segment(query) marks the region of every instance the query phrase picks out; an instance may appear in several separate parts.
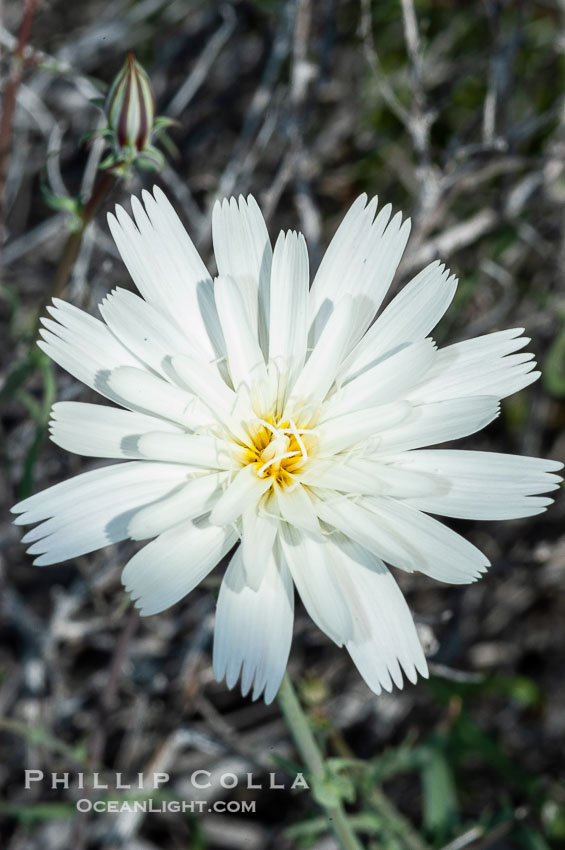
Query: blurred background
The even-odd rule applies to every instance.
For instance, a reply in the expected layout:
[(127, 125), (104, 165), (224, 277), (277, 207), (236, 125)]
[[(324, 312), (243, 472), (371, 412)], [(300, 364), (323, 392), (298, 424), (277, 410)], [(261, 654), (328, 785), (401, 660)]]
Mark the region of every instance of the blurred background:
[[(565, 454), (565, 94), (564, 86), (565, 4), (562, 0), (416, 0), (244, 0), (219, 4), (194, 0), (141, 0), (137, 2), (4, 0), (1, 13), (0, 225), (3, 230), (0, 291), (3, 502), (0, 551), (0, 847), (14, 850), (206, 849), (335, 848), (311, 795), (288, 789), (298, 760), (276, 704), (252, 703), (213, 680), (210, 655), (215, 598), (222, 567), (176, 608), (137, 624), (120, 583), (120, 569), (133, 549), (124, 544), (53, 567), (35, 568), (6, 512), (13, 501), (97, 464), (56, 449), (47, 438), (48, 412), (54, 399), (94, 400), (86, 388), (41, 357), (35, 345), (37, 315), (63, 277), (65, 299), (91, 313), (113, 285), (133, 287), (107, 229), (105, 211), (156, 182), (166, 191), (206, 261), (211, 261), (210, 210), (217, 196), (253, 192), (263, 208), (273, 239), (282, 227), (305, 232), (313, 270), (346, 209), (362, 190), (413, 216), (413, 234), (392, 292), (433, 258), (447, 262), (460, 279), (457, 299), (435, 335), (441, 344), (510, 327), (524, 327), (543, 372), (541, 381), (503, 402), (501, 417), (464, 447), (563, 458)], [(370, 693), (346, 654), (328, 642), (298, 606), (290, 667), (326, 755), (338, 760), (348, 806), (366, 848), (534, 850), (565, 846), (565, 500), (558, 501), (546, 514), (514, 522), (451, 523), (488, 554), (494, 566), (478, 584), (454, 588), (398, 573), (431, 661), (432, 679), (379, 698)], [(86, 144), (82, 137), (104, 124), (95, 104), (122, 65), (127, 50), (133, 50), (153, 81), (158, 114), (174, 119), (158, 172), (135, 169), (105, 195), (66, 274), (60, 260), (76, 220), (77, 198), (87, 205), (100, 177), (101, 142)], [(23, 768), (73, 773), (99, 771), (102, 778), (166, 771), (171, 777), (162, 797), (227, 802), (256, 801), (256, 813), (228, 812), (76, 815), (75, 801), (87, 794), (38, 783), (24, 790)], [(195, 769), (240, 776), (238, 787), (196, 790), (189, 780)], [(125, 796), (93, 790), (90, 800)], [(271, 771), (287, 789), (269, 789)], [(263, 789), (246, 789), (247, 772)]]

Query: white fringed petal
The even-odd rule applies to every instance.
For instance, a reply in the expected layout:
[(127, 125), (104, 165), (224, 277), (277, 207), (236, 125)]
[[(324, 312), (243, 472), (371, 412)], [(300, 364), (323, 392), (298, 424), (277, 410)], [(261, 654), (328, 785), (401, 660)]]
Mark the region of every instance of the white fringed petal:
[(435, 496), (443, 494), (446, 489), (445, 480), (426, 472), (403, 467), (387, 457), (385, 463), (362, 457), (344, 455), (343, 458), (334, 457), (330, 459), (318, 460), (301, 475), (301, 480), (304, 484), (333, 490), (354, 496), (367, 495), (376, 496), (387, 495), (406, 499), (410, 497)]
[(123, 406), (167, 421), (176, 423), (188, 429), (194, 430), (210, 422), (210, 415), (199, 399), (194, 395), (154, 374), (143, 369), (130, 366), (121, 366), (100, 377), (100, 386), (109, 389), (115, 401)]
[(214, 251), (219, 276), (229, 275), (235, 280), (242, 297), (250, 327), (264, 354), (268, 353), (268, 340), (271, 263), (273, 255), (267, 229), (261, 212), (253, 196), (249, 195), (246, 200), (241, 194), (238, 200), (232, 198), (215, 204), (212, 217), (212, 228)]
[(138, 440), (143, 435), (159, 429), (172, 434), (183, 434), (182, 429), (173, 423), (169, 423), (155, 417), (132, 411), (122, 410), (114, 407), (75, 402), (59, 402), (54, 404), (51, 412), (50, 431), (51, 441), (67, 451), (90, 457), (142, 459), (138, 447)]
[(323, 421), (315, 429), (319, 441), (318, 450), (321, 457), (325, 458), (333, 456), (357, 445), (363, 446), (364, 442), (370, 440), (371, 445), (364, 446), (364, 455), (382, 445), (384, 440), (391, 440), (398, 430), (403, 429), (402, 433), (407, 431), (409, 436), (413, 435), (411, 424), (416, 417), (412, 406), (406, 400), (364, 409), (361, 414), (354, 412)]
[(286, 667), (292, 636), (294, 601), (293, 585), (289, 570), (274, 546), (257, 591), (248, 587), (240, 549), (236, 551), (229, 565), (221, 585), (217, 606), (213, 653), (213, 663), (215, 678), (220, 681), (225, 677), (228, 688), (232, 689), (241, 675), (241, 692), (245, 697), (252, 687), (252, 699), (257, 699), (264, 692), (265, 703), (271, 703), (278, 690)]
[(269, 382), (263, 353), (251, 324), (243, 296), (237, 283), (233, 278), (225, 276), (216, 278), (214, 286), (214, 294), (227, 349), (228, 366), (234, 389), (246, 388), (256, 408), (261, 412), (270, 406), (268, 395)]
[(499, 520), (530, 516), (543, 512), (554, 500), (537, 495), (557, 489), (562, 479), (554, 473), (562, 469), (563, 464), (555, 461), (490, 452), (447, 450), (421, 450), (405, 453), (389, 459), (391, 474), (409, 472), (427, 476), (430, 481), (438, 481), (443, 485), (439, 491), (417, 494), (405, 493), (407, 503), (423, 511), (444, 516), (468, 519)]
[(176, 323), (172, 322), (168, 317), (137, 295), (122, 288), (117, 288), (103, 300), (99, 307), (100, 313), (116, 339), (147, 367), (170, 380), (169, 363), (172, 351), (193, 356), (198, 353), (187, 335), (182, 332)]
[[(400, 423), (377, 435), (368, 447), (368, 453), (376, 459), (393, 452), (405, 451), (429, 445), (434, 445), (468, 436), (482, 429), (498, 416), (500, 409), (497, 397), (476, 396), (467, 398), (451, 399), (430, 403), (423, 403), (411, 408), (410, 413)], [(409, 405), (409, 401), (402, 404)]]
[(121, 206), (117, 206), (115, 216), (109, 213), (108, 224), (126, 267), (143, 297), (159, 311), (163, 313), (185, 333), (190, 329), (190, 335), (206, 360), (212, 360), (223, 353), (221, 334), (214, 305), (211, 278), (197, 251), (169, 202), (160, 189), (154, 188), (154, 197), (148, 192), (143, 192), (144, 207), (137, 198), (132, 197), (132, 207), (135, 223)]
[(365, 630), (359, 630), (346, 642), (346, 647), (368, 686), (376, 693), (392, 689), (392, 682), (402, 688), (402, 670), (410, 682), (415, 683), (418, 673), (427, 679), (428, 674), (427, 665), (413, 620), (403, 595), (393, 577), (383, 563), (354, 542), (341, 535), (335, 535), (331, 543), (335, 573), (341, 592), (346, 600), (354, 620), (364, 622)]
[(314, 413), (324, 399), (334, 382), (339, 365), (348, 349), (358, 311), (358, 307), (352, 298), (347, 297), (340, 303), (339, 308), (332, 314), (324, 328), (310, 356), (291, 390), (287, 406), (290, 411)]
[(197, 518), (210, 512), (223, 491), (223, 485), (229, 473), (214, 473), (212, 474), (203, 474), (193, 478), (159, 500), (136, 512), (130, 521), (128, 527), (128, 534), (134, 540), (144, 540), (157, 536), (185, 520)]
[(153, 432), (142, 435), (137, 441), (137, 449), (141, 457), (148, 460), (184, 464), (190, 467), (198, 467), (210, 470), (230, 470), (233, 466), (232, 446), (229, 442), (212, 436), (196, 434), (172, 433), (163, 430), (158, 432)]
[(473, 396), (494, 396), (500, 400), (534, 382), (540, 375), (540, 371), (533, 371), (536, 364), (531, 353), (516, 353), (531, 340), (521, 336), (522, 328), (489, 334), (458, 343), (440, 350), (428, 374), (408, 392), (407, 397), (414, 402), (426, 403)]
[(389, 224), (391, 209), (390, 205), (385, 206), (375, 218), (377, 199), (373, 199), (365, 206), (368, 197), (362, 194), (353, 205), (335, 234), (316, 274), (310, 293), (310, 323), (309, 346), (313, 347), (319, 340), (328, 320), (343, 297), (347, 295), (354, 296), (358, 307), (357, 318), (350, 337), (350, 349), (356, 344), (371, 323), (388, 290), (405, 248), (410, 230), (409, 219), (403, 223), (400, 214), (395, 215)]
[(307, 531), (319, 539), (321, 538), (319, 521), (311, 499), (304, 487), (298, 485), (294, 487), (282, 487), (276, 486), (275, 490), (276, 496), (276, 502), (282, 519), (288, 524)]
[(232, 547), (237, 539), (237, 533), (231, 528), (221, 528), (210, 525), (207, 520), (190, 521), (185, 520), (154, 539), (132, 557), (122, 571), (122, 582), (143, 616), (149, 616), (165, 610), (179, 601), (200, 583)]
[(282, 408), (287, 389), (291, 389), (304, 364), (307, 352), (308, 326), (308, 298), (309, 276), (308, 255), (304, 236), (290, 231), (285, 234), (281, 232), (275, 246), (271, 276), (269, 342), (269, 359), (271, 367), (275, 369), (279, 386), (279, 401)]
[(243, 512), (241, 518), (242, 527), (241, 538), (241, 554), (246, 577), (246, 583), (253, 590), (257, 590), (261, 582), (272, 552), (279, 527), (279, 523), (276, 518), (264, 511), (260, 505), (258, 510), (256, 505), (251, 504)]
[(259, 478), (254, 465), (248, 465), (239, 470), (215, 506), (211, 514), (211, 522), (220, 525), (226, 525), (232, 523), (240, 517), (247, 507), (257, 506), (262, 496), (272, 485), (271, 477)]
[(119, 341), (115, 337), (104, 323), (73, 306), (55, 298), (52, 305), (47, 308), (52, 319), (42, 318), (41, 322), (43, 327), (40, 331), (41, 340), (37, 343), (39, 347), (60, 366), (83, 383), (100, 393), (114, 400), (112, 393), (99, 384), (99, 376), (115, 368), (123, 366), (142, 367), (140, 361)]
[(189, 471), (184, 466), (142, 462), (131, 462), (106, 467), (81, 474), (47, 489), (15, 505), (11, 511), (20, 514), (14, 522), (21, 524), (41, 523), (24, 537), (24, 542), (34, 543), (28, 550), (30, 554), (38, 555), (34, 563), (40, 566), (52, 564), (82, 555), (127, 538), (129, 521), (137, 510), (163, 497), (187, 480)]
[[(315, 538), (307, 532), (286, 524), (283, 529), (280, 539), (282, 550), (298, 592), (309, 615), (320, 629), (339, 646), (352, 639), (360, 627), (356, 609), (351, 607), (348, 599), (334, 574), (336, 568), (333, 562), (335, 548), (328, 538), (319, 539), (319, 534)], [(363, 618), (364, 627), (368, 631), (368, 626)]]
[(330, 398), (324, 407), (323, 420), (357, 411), (363, 416), (363, 409), (405, 398), (409, 390), (428, 373), (436, 357), (436, 349), (433, 340), (427, 338), (411, 344), (380, 360), (377, 364), (343, 386)]
[(378, 317), (345, 361), (340, 372), (340, 380), (345, 381), (361, 373), (387, 355), (403, 346), (423, 339), (432, 331), (450, 305), (456, 290), (457, 280), (437, 261), (430, 264), (404, 287)]
[(364, 497), (359, 504), (344, 497), (326, 496), (316, 491), (319, 497), (315, 504), (319, 517), (325, 522), (334, 527), (389, 564), (411, 572), (418, 571), (440, 581), (453, 584), (466, 584), (477, 580), (489, 565), (488, 559), (472, 544), (436, 520), (401, 502), (387, 497)]

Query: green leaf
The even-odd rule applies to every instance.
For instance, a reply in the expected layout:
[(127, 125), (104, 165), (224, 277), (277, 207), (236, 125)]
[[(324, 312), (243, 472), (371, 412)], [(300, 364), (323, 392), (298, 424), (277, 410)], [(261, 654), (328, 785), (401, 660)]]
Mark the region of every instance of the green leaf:
[(456, 737), (457, 745), (461, 751), (471, 752), (475, 758), (479, 757), (492, 767), (514, 787), (519, 788), (528, 794), (534, 793), (535, 787), (538, 781), (538, 777), (531, 775), (519, 764), (507, 756), (499, 742), (494, 738), (488, 735), (473, 721), (469, 717), (461, 716), (454, 731)]
[(333, 808), (340, 802), (340, 796), (332, 783), (326, 779), (321, 779), (317, 777), (311, 777), (310, 783), (312, 794), (317, 803), (323, 807), (328, 808)]
[(9, 398), (13, 397), (18, 389), (35, 370), (36, 366), (31, 357), (24, 361), (16, 364), (7, 377), (3, 387), (0, 390), (0, 401)]
[(543, 371), (543, 381), (548, 392), (558, 397), (565, 397), (565, 321), (561, 330), (555, 339), (545, 359)]
[(81, 135), (79, 139), (79, 145), (87, 144), (97, 138), (104, 139), (109, 142), (113, 142), (115, 139), (115, 133), (109, 127), (104, 127), (96, 130), (87, 132)]
[(43, 411), (42, 407), (35, 398), (33, 395), (22, 389), (18, 389), (14, 395), (14, 399), (25, 407), (26, 410), (31, 419), (37, 424), (43, 424)]
[(361, 759), (353, 758), (331, 758), (326, 760), (326, 766), (331, 774), (339, 774), (342, 770), (359, 769), (365, 771), (370, 770), (370, 764)]
[[(284, 836), (292, 841), (308, 839), (312, 840), (328, 832), (328, 823), (326, 817), (315, 817), (284, 828)], [(357, 832), (363, 832), (373, 835), (382, 835), (383, 826), (378, 816), (371, 813), (350, 814), (347, 819), (351, 827)], [(388, 849), (393, 847), (404, 850), (403, 842), (393, 842), (388, 835), (382, 842), (382, 847)]]
[(518, 836), (520, 845), (527, 850), (552, 850), (542, 834), (537, 830), (522, 822), (518, 830)]
[(409, 735), (399, 746), (388, 748), (371, 763), (371, 777), (373, 781), (380, 783), (391, 777), (401, 773), (409, 773), (420, 771), (428, 756), (428, 749), (427, 745), (414, 746), (414, 738)]
[(300, 774), (304, 774), (304, 768), (298, 764), (277, 754), (271, 754), (270, 759), (276, 764), (282, 768), (293, 778)]
[(555, 800), (548, 800), (543, 804), (542, 815), (542, 819), (545, 827), (545, 831), (548, 837), (553, 840), (558, 840), (565, 843), (565, 806), (556, 802)]
[(180, 126), (180, 122), (176, 120), (166, 116), (158, 116), (155, 120), (153, 125), (153, 129), (156, 134), (158, 132), (162, 129), (172, 126)]
[(82, 207), (81, 201), (78, 197), (70, 196), (58, 195), (54, 193), (47, 187), (46, 183), (42, 181), (41, 186), (41, 191), (45, 201), (49, 207), (55, 210), (68, 212), (72, 215), (80, 218)]
[(99, 164), (98, 168), (101, 170), (106, 170), (115, 166), (119, 164), (120, 162), (119, 158), (113, 153), (111, 153), (103, 160)]
[(4, 283), (0, 283), (0, 300), (4, 301), (7, 304), (9, 312), (8, 324), (11, 326), (20, 304), (20, 294), (17, 287)]
[(507, 677), (499, 676), (494, 678), (489, 684), (488, 691), (497, 692), (508, 696), (518, 704), (526, 708), (534, 707), (540, 704), (542, 698), (540, 689), (536, 683), (530, 678), (523, 676), (511, 676)]
[(5, 718), (0, 718), (0, 729), (6, 732), (23, 738), (33, 745), (41, 746), (51, 752), (60, 754), (75, 763), (82, 764), (86, 759), (86, 747), (82, 744), (75, 747), (71, 747), (41, 727), (37, 726), (30, 726), (16, 720)]
[(36, 821), (45, 821), (67, 819), (77, 813), (73, 803), (54, 802), (50, 803), (9, 803), (0, 801), (0, 813), (17, 819), (24, 824), (30, 824)]
[(328, 773), (323, 778), (311, 776), (309, 780), (313, 797), (321, 806), (332, 808), (336, 806), (343, 800), (347, 802), (352, 802), (355, 798), (355, 788), (351, 780), (347, 777)]
[(455, 780), (445, 752), (445, 743), (443, 738), (436, 736), (429, 751), (429, 756), (422, 769), (423, 817), (425, 829), (435, 840), (443, 842), (448, 838), (457, 820), (458, 814), (458, 806)]
[(331, 782), (334, 788), (337, 792), (342, 800), (346, 802), (351, 803), (355, 800), (356, 794), (355, 786), (353, 782), (349, 777), (342, 775), (337, 775), (333, 774), (331, 778)]

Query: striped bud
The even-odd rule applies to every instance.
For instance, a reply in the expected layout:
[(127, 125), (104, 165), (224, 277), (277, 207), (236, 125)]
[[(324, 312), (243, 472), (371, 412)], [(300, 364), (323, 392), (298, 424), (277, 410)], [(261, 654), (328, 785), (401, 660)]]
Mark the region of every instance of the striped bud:
[(109, 127), (114, 133), (119, 148), (142, 152), (149, 143), (153, 129), (155, 108), (153, 92), (148, 75), (130, 51), (121, 70), (112, 83), (105, 102), (104, 108)]

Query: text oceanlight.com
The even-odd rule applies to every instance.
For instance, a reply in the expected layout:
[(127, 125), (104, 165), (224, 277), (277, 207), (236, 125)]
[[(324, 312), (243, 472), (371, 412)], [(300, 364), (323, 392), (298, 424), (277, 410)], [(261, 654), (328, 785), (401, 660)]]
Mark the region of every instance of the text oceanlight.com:
[(181, 812), (192, 813), (256, 813), (256, 801), (220, 801), (210, 802), (199, 800), (162, 800), (156, 801), (151, 799), (143, 800), (116, 800), (94, 801), (84, 798), (77, 801), (76, 806), (77, 810), (81, 812), (114, 813), (177, 813)]

